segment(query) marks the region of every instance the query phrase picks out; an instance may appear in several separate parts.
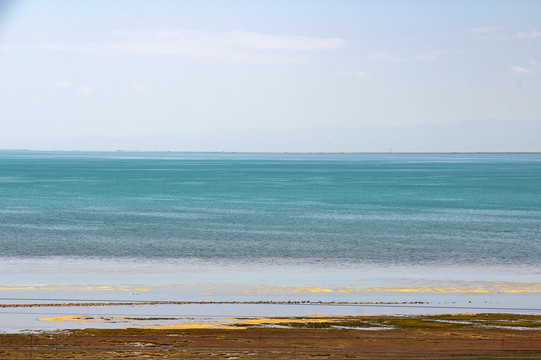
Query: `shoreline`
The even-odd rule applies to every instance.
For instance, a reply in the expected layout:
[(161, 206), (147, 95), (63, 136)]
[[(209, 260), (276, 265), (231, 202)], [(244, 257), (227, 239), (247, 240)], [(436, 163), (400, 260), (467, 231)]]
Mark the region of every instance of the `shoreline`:
[[(332, 325), (337, 319), (414, 318), (427, 318), (467, 316), (472, 318), (483, 317), (497, 318), (502, 317), (515, 319), (519, 318), (536, 319), (536, 324), (541, 331), (541, 308), (493, 306), (477, 304), (448, 302), (442, 304), (426, 301), (290, 301), (259, 301), (136, 301), (126, 302), (118, 301), (96, 302), (14, 303), (0, 304), (1, 323), (0, 332), (15, 333), (30, 331), (47, 331), (97, 328), (105, 330), (136, 328), (176, 329), (241, 327), (258, 323), (265, 323), (264, 319), (269, 319), (269, 327), (284, 327), (285, 319), (318, 319), (317, 323), (326, 322)], [(301, 320), (295, 320), (296, 323), (305, 323)]]
[[(189, 329), (257, 329), (268, 328), (338, 330), (342, 329), (357, 330), (384, 330), (425, 329), (479, 329), (536, 330), (541, 331), (541, 315), (514, 314), (508, 313), (445, 313), (436, 315), (432, 314), (414, 315), (358, 315), (354, 316), (332, 315), (286, 316), (260, 316), (228, 317), (220, 320), (209, 318), (191, 318), (189, 322), (178, 322), (185, 319), (164, 317), (147, 317), (143, 316), (135, 317), (115, 317), (76, 315), (41, 317), (39, 321), (55, 322), (123, 322), (129, 325), (140, 322), (139, 326), (129, 326), (113, 329), (101, 329), (108, 331), (120, 331), (130, 329), (180, 330)], [(148, 324), (147, 321), (164, 321), (171, 319), (172, 323), (162, 324)], [(80, 329), (82, 331), (94, 329), (91, 325)], [(73, 331), (72, 327), (63, 330)]]
[(266, 151), (212, 151), (168, 150), (86, 150), (82, 149), (74, 150), (52, 149), (48, 150), (44, 149), (26, 149), (0, 149), (1, 152), (68, 152), (79, 153), (83, 152), (94, 153), (161, 153), (184, 154), (271, 154), (285, 155), (289, 154), (294, 155), (296, 154), (301, 155), (318, 154), (322, 155), (331, 154), (341, 154), (345, 155), (352, 154), (387, 154), (398, 155), (402, 154), (409, 155), (431, 155), (429, 154), (444, 155), (446, 154), (451, 155), (455, 154), (459, 155), (480, 154), (517, 154), (532, 155), (541, 154), (541, 152), (513, 151), (440, 151), (428, 151), (424, 152), (406, 151), (399, 151), (395, 152), (391, 151), (372, 152), (368, 151), (362, 152), (312, 152), (308, 151), (304, 152), (292, 151), (293, 152), (284, 151), (280, 152)]
[(425, 302), (416, 301), (412, 302), (358, 302), (336, 301), (248, 301), (147, 301), (143, 300), (139, 301), (127, 301), (94, 302), (90, 300), (87, 302), (73, 302), (51, 303), (35, 303), (13, 304), (0, 304), (0, 308), (6, 308), (21, 307), (25, 308), (32, 307), (68, 307), (91, 306), (126, 306), (149, 305), (223, 305), (227, 304), (232, 305), (314, 305), (360, 305), (364, 306), (373, 305), (410, 305), (429, 304)]
[(372, 307), (409, 308), (466, 310), (477, 311), (483, 310), (489, 313), (497, 314), (499, 312), (490, 312), (495, 310), (508, 311), (512, 311), (541, 312), (540, 308), (510, 307), (491, 307), (461, 306), (434, 305), (426, 301), (404, 301), (400, 302), (396, 301), (360, 302), (348, 301), (312, 301), (308, 300), (304, 301), (147, 301), (143, 300), (139, 301), (122, 301), (94, 302), (90, 300), (87, 302), (83, 301), (79, 302), (39, 303), (22, 303), (0, 304), (0, 308), (39, 308), (46, 307), (51, 308), (62, 307), (115, 307), (130, 306), (128, 307), (143, 306), (176, 305), (279, 305), (296, 306), (349, 306)]
[[(507, 314), (461, 314), (456, 315), (327, 317), (275, 318), (259, 318), (227, 319), (229, 323), (222, 327), (202, 326), (195, 324), (191, 326), (147, 327), (115, 329), (100, 329), (89, 327), (77, 330), (0, 333), (0, 356), (4, 358), (99, 358), (104, 359), (121, 358), (227, 358), (231, 359), (278, 358), (284, 359), (315, 358), (339, 359), (350, 358), (403, 358), (430, 359), (439, 357), (452, 358), (518, 358), (541, 359), (541, 315), (531, 316)], [(80, 321), (94, 321), (84, 318)]]
[[(458, 313), (516, 313), (541, 315), (539, 304), (541, 285), (536, 281), (540, 268), (482, 268), (475, 271), (468, 267), (439, 268), (415, 267), (402, 267), (372, 268), (363, 265), (354, 268), (316, 269), (312, 266), (281, 267), (282, 272), (273, 271), (275, 267), (253, 268), (238, 264), (234, 266), (193, 263), (177, 264), (132, 263), (99, 261), (55, 261), (49, 260), (6, 261), (0, 268), (4, 271), (0, 279), (0, 331), (49, 330), (87, 327), (88, 323), (66, 321), (45, 323), (39, 319), (45, 317), (81, 317), (97, 319), (96, 325), (103, 329), (142, 325), (140, 321), (127, 322), (118, 318), (171, 318), (166, 321), (146, 321), (149, 326), (170, 324), (176, 321), (193, 322), (191, 318), (208, 318), (207, 322), (224, 321), (229, 317), (262, 317), (306, 316), (415, 315)], [(96, 278), (108, 279), (106, 283), (98, 284), (91, 282)], [(280, 274), (291, 274), (286, 280)]]
[[(311, 330), (322, 330), (335, 331), (340, 330), (373, 331), (404, 330), (413, 329), (436, 330), (440, 329), (453, 330), (475, 329), (492, 330), (537, 331), (541, 333), (541, 314), (502, 313), (477, 313), (462, 312), (458, 313), (391, 315), (366, 314), (362, 315), (315, 315), (293, 316), (286, 315), (280, 316), (240, 316), (214, 317), (210, 315), (197, 315), (207, 317), (195, 317), (181, 318), (170, 315), (134, 315), (130, 316), (96, 315), (78, 315), (44, 316), (37, 320), (46, 323), (89, 323), (93, 325), (81, 326), (68, 325), (50, 329), (28, 329), (16, 331), (0, 331), (0, 335), (28, 333), (40, 334), (93, 331), (110, 332), (157, 330), (184, 330), (203, 329), (242, 330), (272, 329)], [(122, 324), (122, 327), (99, 327), (105, 323)]]

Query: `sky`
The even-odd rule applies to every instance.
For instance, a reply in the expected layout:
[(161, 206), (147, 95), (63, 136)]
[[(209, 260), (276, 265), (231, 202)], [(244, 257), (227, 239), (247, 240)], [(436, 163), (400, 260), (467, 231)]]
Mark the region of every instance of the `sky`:
[(252, 129), (357, 128), (376, 126), (396, 127), (424, 123), (442, 124), (473, 120), (541, 120), (541, 1), (514, 0), (464, 1), (228, 0), (189, 1), (163, 0), (148, 1), (128, 0), (3, 0), (0, 5), (0, 138), (98, 136), (143, 136), (153, 134), (198, 134), (218, 130), (239, 131)]

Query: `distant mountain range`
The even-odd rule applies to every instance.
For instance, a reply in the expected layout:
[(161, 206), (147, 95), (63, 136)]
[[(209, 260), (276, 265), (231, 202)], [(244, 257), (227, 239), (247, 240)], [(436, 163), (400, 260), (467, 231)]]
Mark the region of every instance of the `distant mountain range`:
[(110, 137), (106, 136), (92, 136), (57, 138), (44, 137), (12, 138), (0, 138), (0, 149), (54, 150), (127, 151), (205, 151), (248, 152), (541, 152), (541, 120), (504, 121), (500, 120), (477, 120), (456, 122), (444, 124), (423, 124), (399, 126), (377, 126), (350, 128), (330, 127), (325, 128), (285, 129), (262, 129), (214, 131), (191, 136), (180, 134), (156, 134), (141, 136)]

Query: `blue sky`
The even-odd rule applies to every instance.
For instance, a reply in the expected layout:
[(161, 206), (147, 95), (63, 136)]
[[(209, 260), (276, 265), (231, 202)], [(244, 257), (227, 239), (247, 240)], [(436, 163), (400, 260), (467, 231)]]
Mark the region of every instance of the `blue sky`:
[(192, 134), (220, 130), (387, 126), (485, 119), (508, 120), (541, 119), (541, 1), (258, 1), (202, 1), (30, 0), (3, 2), (0, 8), (0, 97), (2, 137), (107, 135), (111, 136), (168, 133)]

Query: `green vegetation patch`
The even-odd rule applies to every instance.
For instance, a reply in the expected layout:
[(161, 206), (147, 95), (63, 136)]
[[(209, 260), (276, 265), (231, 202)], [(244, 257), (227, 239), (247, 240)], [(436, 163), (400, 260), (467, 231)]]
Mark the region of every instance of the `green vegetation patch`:
[(487, 326), (500, 326), (509, 327), (532, 328), (537, 328), (541, 329), (541, 321), (524, 319), (522, 320), (494, 320), (490, 321), (490, 320), (478, 321), (475, 323)]
[[(249, 320), (254, 318), (239, 318), (237, 323), (230, 324), (230, 326), (241, 328), (267, 328), (316, 329), (326, 330), (371, 329), (462, 329), (481, 327), (505, 327), (521, 329), (541, 329), (541, 315), (505, 314), (446, 314), (442, 315), (389, 316), (365, 316), (317, 317), (313, 316), (303, 317), (280, 317), (272, 318), (267, 322), (263, 321), (259, 323), (243, 323), (243, 320)], [(112, 334), (133, 335), (171, 333), (176, 332), (169, 329), (157, 329), (130, 328), (126, 329), (95, 329), (71, 330), (71, 333), (88, 336), (96, 336)], [(166, 320), (166, 318), (156, 318), (153, 320)], [(177, 330), (181, 333), (186, 330)], [(194, 329), (189, 332), (198, 331)]]
[(418, 328), (427, 329), (454, 329), (464, 327), (464, 324), (446, 322), (424, 317), (416, 317), (394, 317), (388, 318), (382, 321), (385, 325), (400, 329), (420, 329)]
[[(298, 323), (300, 322), (286, 322), (279, 324), (282, 326), (289, 327), (295, 329), (322, 329), (359, 328), (359, 329), (366, 328), (377, 328), (385, 326), (381, 324), (376, 324), (364, 321), (345, 320), (343, 321), (314, 322)], [(273, 324), (269, 324), (269, 326)]]
[(490, 320), (501, 321), (505, 320), (514, 321), (518, 320), (537, 321), (541, 321), (541, 315), (531, 315), (517, 314), (495, 313), (482, 313), (478, 314), (456, 314), (434, 315), (424, 316), (424, 318), (427, 318), (443, 320), (460, 320), (467, 321)]

